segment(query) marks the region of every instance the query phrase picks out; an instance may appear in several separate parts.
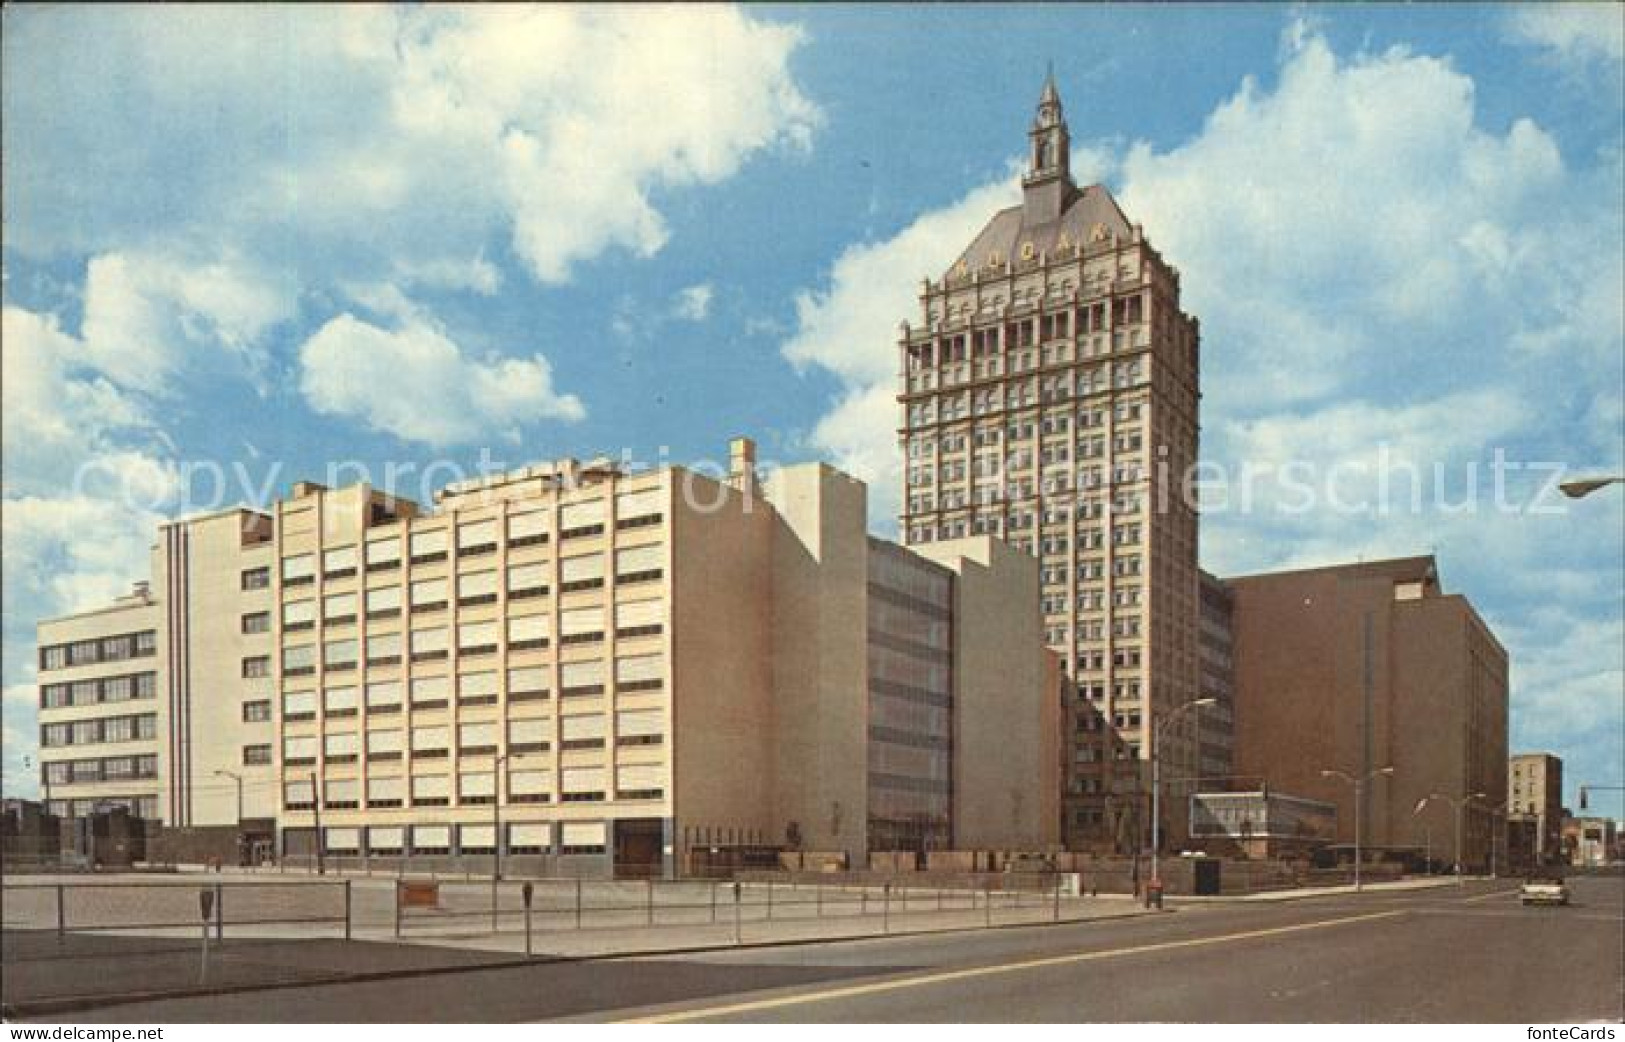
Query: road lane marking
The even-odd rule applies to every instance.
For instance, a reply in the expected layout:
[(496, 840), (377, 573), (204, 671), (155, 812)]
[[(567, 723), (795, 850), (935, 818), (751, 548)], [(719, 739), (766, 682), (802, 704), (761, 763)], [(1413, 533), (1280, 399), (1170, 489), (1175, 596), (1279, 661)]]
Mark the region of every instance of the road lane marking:
[(628, 1019), (622, 1023), (671, 1023), (760, 1011), (785, 1006), (863, 996), (946, 982), (1147, 953), (1241, 941), (1401, 916), (1407, 913), (1401, 909), (1236, 933), (1089, 952), (1078, 952), (1021, 961), (924, 974), (904, 978), (726, 1005), (693, 1008)]
[(1518, 888), (1509, 888), (1507, 889), (1499, 890), (1484, 894), (1462, 899), (1460, 903), (1474, 903), (1488, 900), (1494, 898), (1507, 896), (1518, 892)]

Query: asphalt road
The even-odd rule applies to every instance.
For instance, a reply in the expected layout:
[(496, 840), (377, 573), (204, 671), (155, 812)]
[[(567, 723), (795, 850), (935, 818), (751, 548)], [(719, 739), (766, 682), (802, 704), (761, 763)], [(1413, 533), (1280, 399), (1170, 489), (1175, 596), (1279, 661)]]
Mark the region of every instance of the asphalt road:
[(60, 1019), (134, 1024), (227, 1021), (269, 1022), (619, 1020), (846, 1022), (1566, 1022), (1622, 1019), (1625, 1005), (1625, 877), (1574, 879), (1575, 903), (1567, 908), (1522, 908), (1510, 883), (1475, 882), (1459, 889), (1348, 895), (1286, 902), (1188, 905), (1166, 916), (1083, 924), (748, 950), (689, 956), (569, 963), (117, 1006)]

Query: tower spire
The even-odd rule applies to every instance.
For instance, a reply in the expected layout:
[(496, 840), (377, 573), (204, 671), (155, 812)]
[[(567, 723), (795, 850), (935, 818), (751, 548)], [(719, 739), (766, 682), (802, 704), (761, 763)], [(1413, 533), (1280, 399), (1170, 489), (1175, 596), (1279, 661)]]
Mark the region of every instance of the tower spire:
[(1070, 140), (1062, 103), (1055, 81), (1052, 63), (1047, 70), (1029, 137), (1031, 144), (1029, 170), (1023, 181), (1029, 218), (1038, 223), (1056, 218), (1076, 190), (1070, 179)]

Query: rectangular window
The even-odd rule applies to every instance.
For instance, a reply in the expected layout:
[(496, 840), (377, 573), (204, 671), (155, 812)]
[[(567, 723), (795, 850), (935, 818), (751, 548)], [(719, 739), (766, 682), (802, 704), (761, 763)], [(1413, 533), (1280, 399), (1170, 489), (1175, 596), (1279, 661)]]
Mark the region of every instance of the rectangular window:
[(369, 665), (379, 666), (395, 664), (400, 662), (402, 651), (402, 638), (400, 633), (377, 633), (368, 635), (366, 650)]
[(366, 737), (367, 756), (372, 759), (399, 759), (404, 750), (403, 733), (400, 729), (368, 729)]
[(510, 600), (544, 595), (548, 592), (550, 565), (546, 562), (533, 563), (509, 566), (507, 573), (507, 587)]
[(552, 723), (550, 719), (544, 718), (510, 720), (507, 726), (508, 734), (508, 748), (510, 753), (546, 751), (551, 743)]
[(290, 631), (295, 631), (309, 629), (314, 627), (316, 616), (316, 602), (312, 600), (301, 600), (297, 601), (288, 601), (283, 604), (282, 613), (283, 629)]
[[(367, 848), (369, 853), (387, 855), (399, 854), (403, 850), (404, 838), (404, 828), (400, 826), (375, 826), (367, 828)], [(373, 781), (390, 781), (398, 783), (400, 779), (369, 779), (368, 792), (368, 806), (379, 806), (374, 797)], [(397, 795), (393, 805), (398, 806), (401, 798)]]
[(353, 686), (327, 687), (323, 694), (324, 712), (329, 716), (352, 716), (358, 711), (359, 705), (358, 689)]
[(602, 587), (604, 578), (604, 554), (594, 553), (564, 558), (560, 561), (560, 577), (561, 589), (567, 592)]
[(565, 696), (595, 694), (604, 691), (605, 676), (604, 665), (601, 660), (589, 660), (578, 662), (569, 662), (561, 664), (560, 669), (561, 694)]
[(604, 634), (604, 612), (601, 606), (565, 610), (560, 613), (561, 644), (589, 642), (602, 639)]
[(513, 701), (542, 698), (546, 698), (550, 689), (550, 670), (544, 666), (516, 667), (508, 669), (508, 700)]
[[(449, 804), (450, 790), (450, 781), (448, 775), (430, 775), (418, 776), (412, 777), (412, 801), (415, 806), (443, 806)], [(419, 826), (414, 833), (429, 833), (432, 828)]]
[(599, 767), (567, 767), (560, 770), (561, 786), (561, 799), (565, 802), (577, 802), (604, 799), (606, 787), (606, 771)]
[(269, 612), (261, 611), (241, 615), (241, 634), (255, 634), (268, 633), (271, 628), (271, 617)]
[(550, 512), (544, 509), (511, 514), (507, 522), (509, 549), (530, 545), (535, 545), (547, 541), (550, 527)]
[(474, 605), (496, 602), (498, 593), (497, 573), (493, 571), (477, 572), (458, 576), (458, 599), (460, 605)]
[[(333, 827), (324, 829), (325, 848), (328, 852), (353, 854), (360, 851), (360, 829), (355, 827)], [(328, 792), (324, 793), (326, 807), (353, 807), (357, 805), (353, 798), (346, 802), (335, 796), (330, 787)]]
[(316, 758), (317, 750), (317, 739), (313, 736), (285, 736), (283, 742), (284, 746), (283, 759), (285, 764), (292, 765), (313, 764)]
[(426, 563), (446, 558), (448, 546), (447, 533), (444, 528), (413, 531), (410, 537), (410, 555), (413, 563)]
[(250, 590), (267, 589), (270, 585), (270, 569), (266, 567), (258, 567), (244, 570), (241, 574), (241, 589), (246, 591)]
[(444, 627), (411, 630), (411, 654), (414, 661), (420, 661), (445, 658), (448, 652), (448, 630)]
[(313, 719), (316, 712), (316, 691), (291, 691), (285, 693), (283, 697), (283, 714), (284, 720), (294, 720)]
[[(417, 853), (435, 853), (444, 854), (450, 852), (450, 826), (417, 825), (412, 828), (412, 850)], [(417, 780), (414, 778), (414, 802), (417, 802)], [(443, 798), (437, 802), (443, 804), (447, 801)], [(441, 782), (446, 782), (442, 777)]]
[(415, 757), (427, 753), (444, 755), (449, 747), (450, 741), (449, 727), (441, 725), (422, 725), (413, 727), (411, 733), (412, 751)]
[(659, 578), (663, 574), (664, 558), (664, 549), (661, 543), (652, 545), (621, 548), (616, 553), (616, 579), (618, 583), (629, 583)]
[(402, 606), (401, 587), (394, 585), (368, 588), (366, 595), (366, 610), (369, 619), (385, 618), (399, 614)]
[(314, 645), (302, 645), (283, 648), (283, 674), (290, 676), (307, 675), (315, 672), (315, 655), (316, 649)]
[(587, 535), (601, 532), (605, 519), (605, 502), (599, 498), (580, 502), (564, 504), (560, 511), (560, 519), (561, 539), (579, 535)]
[(365, 556), (368, 571), (379, 571), (398, 567), (401, 555), (401, 538), (396, 535), (378, 539), (369, 540), (366, 545)]
[(323, 570), (325, 578), (342, 578), (355, 575), (358, 567), (358, 555), (356, 546), (345, 546), (326, 550), (323, 555)]
[(450, 682), (448, 677), (443, 676), (415, 677), (411, 682), (412, 704), (414, 708), (443, 708), (448, 704), (450, 692)]
[(335, 732), (324, 735), (324, 755), (330, 761), (352, 761), (359, 755), (359, 735), (354, 732)]
[(465, 556), (492, 552), (497, 548), (498, 536), (497, 520), (493, 519), (472, 522), (459, 525), (457, 531), (457, 543), (459, 555)]
[(636, 656), (621, 656), (616, 659), (616, 686), (618, 691), (625, 692), (660, 689), (663, 685), (664, 675), (664, 655), (658, 653)]
[(448, 599), (448, 587), (447, 580), (443, 578), (432, 578), (411, 582), (411, 607), (413, 612), (429, 611), (446, 607)]
[(242, 750), (242, 764), (246, 766), (253, 766), (268, 765), (272, 763), (272, 747), (268, 744), (244, 746)]
[(358, 659), (358, 641), (353, 638), (325, 641), (323, 655), (323, 664), (326, 669), (335, 670), (354, 668)]
[(661, 709), (641, 709), (621, 711), (616, 715), (617, 745), (650, 745), (663, 743), (664, 725)]
[(460, 723), (458, 730), (458, 746), (460, 755), (480, 754), (494, 752), (497, 747), (497, 724), (488, 722)]
[(495, 704), (499, 694), (499, 674), (493, 671), (461, 674), (458, 681), (458, 698), (460, 703), (465, 705), (476, 704)]
[(549, 643), (551, 617), (547, 615), (514, 616), (507, 620), (507, 641), (509, 650), (514, 651), (547, 647)]
[[(458, 785), (460, 802), (468, 804), (492, 803), (495, 797), (495, 779), (492, 771), (480, 770), (459, 772)], [(469, 832), (472, 827), (464, 825), (462, 831), (465, 852), (469, 845)], [(492, 826), (487, 825), (484, 830), (488, 835)]]
[(607, 829), (603, 823), (588, 823), (568, 822), (561, 825), (560, 844), (561, 852), (567, 854), (601, 853), (605, 851)]
[(619, 765), (616, 770), (616, 794), (618, 799), (658, 799), (663, 796), (664, 784), (664, 767), (660, 765), (638, 765)]
[(605, 733), (605, 715), (600, 713), (568, 715), (561, 718), (560, 740), (562, 749), (600, 748), (604, 745)]
[(285, 586), (306, 584), (314, 581), (315, 559), (313, 554), (301, 554), (282, 558), (282, 581)]
[(626, 523), (630, 521), (659, 521), (663, 509), (664, 493), (659, 487), (651, 489), (619, 494), (616, 501), (617, 527), (634, 527)]
[(463, 623), (458, 626), (458, 646), (460, 655), (472, 655), (493, 653), (497, 650), (499, 639), (498, 623), (492, 621)]
[(330, 624), (341, 624), (353, 621), (357, 614), (358, 597), (355, 593), (330, 594), (324, 598), (323, 615), (325, 621)]
[[(511, 803), (534, 803), (549, 802), (551, 795), (551, 771), (533, 768), (515, 769), (511, 768), (508, 774), (508, 798)], [(545, 830), (547, 825), (528, 826)]]
[(615, 628), (618, 637), (631, 637), (657, 634), (663, 631), (664, 605), (663, 600), (653, 599), (616, 603), (615, 608)]
[(242, 703), (242, 721), (248, 723), (269, 722), (272, 718), (272, 703), (268, 700), (258, 700)]
[(109, 743), (114, 743), (132, 740), (135, 736), (135, 720), (131, 717), (114, 717), (103, 720), (102, 741)]
[(107, 678), (101, 681), (101, 689), (100, 698), (102, 702), (117, 702), (129, 700), (133, 694), (133, 677), (124, 676)]
[(367, 684), (366, 695), (368, 711), (373, 714), (398, 711), (402, 702), (402, 685), (400, 681), (381, 681)]
[(298, 779), (284, 782), (284, 807), (289, 810), (309, 810), (315, 806), (315, 787), (311, 779)]

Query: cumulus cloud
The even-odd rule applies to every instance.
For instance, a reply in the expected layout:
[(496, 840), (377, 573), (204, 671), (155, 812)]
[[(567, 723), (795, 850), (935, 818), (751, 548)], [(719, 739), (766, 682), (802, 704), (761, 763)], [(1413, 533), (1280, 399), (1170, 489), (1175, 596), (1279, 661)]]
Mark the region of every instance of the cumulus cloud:
[(444, 332), (418, 317), (407, 317), (397, 328), (385, 329), (345, 313), (327, 322), (300, 347), (300, 388), (307, 402), (318, 412), (349, 417), (405, 440), (440, 446), (469, 442), (496, 430), (517, 441), (520, 427), (546, 419), (577, 421), (586, 415), (579, 398), (554, 391), (550, 364), (545, 357), (472, 359)]
[(1599, 59), (1619, 63), (1625, 56), (1625, 19), (1616, 3), (1552, 2), (1519, 5), (1505, 14), (1507, 31), (1514, 40), (1545, 49), (1558, 60), (1586, 62)]
[(672, 311), (674, 316), (685, 321), (698, 322), (703, 321), (708, 317), (714, 294), (714, 288), (709, 284), (698, 284), (680, 290), (674, 297)]

